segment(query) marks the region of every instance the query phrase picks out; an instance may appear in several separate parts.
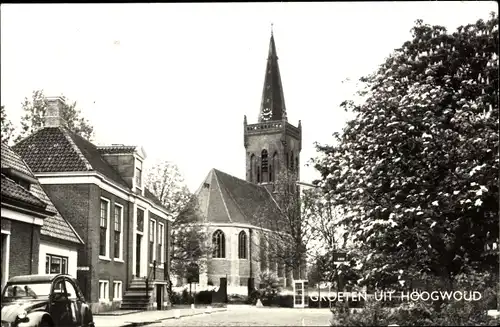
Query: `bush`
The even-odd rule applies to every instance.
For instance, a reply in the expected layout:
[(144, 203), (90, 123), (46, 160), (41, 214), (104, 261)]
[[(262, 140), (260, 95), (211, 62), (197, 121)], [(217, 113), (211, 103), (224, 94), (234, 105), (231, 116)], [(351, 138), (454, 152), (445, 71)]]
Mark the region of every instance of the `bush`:
[(204, 290), (205, 291), (201, 291), (195, 295), (195, 298), (196, 304), (212, 304), (212, 302), (213, 294), (216, 292), (212, 291)]
[(247, 303), (249, 304), (256, 305), (257, 301), (258, 300), (262, 298), (262, 295), (260, 291), (258, 290), (253, 290), (247, 298)]

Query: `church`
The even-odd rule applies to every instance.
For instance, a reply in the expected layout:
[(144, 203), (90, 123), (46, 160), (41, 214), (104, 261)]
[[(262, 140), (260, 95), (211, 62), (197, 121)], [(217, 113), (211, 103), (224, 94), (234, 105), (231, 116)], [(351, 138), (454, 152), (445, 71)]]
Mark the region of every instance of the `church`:
[(246, 179), (244, 180), (215, 169), (211, 170), (196, 192), (202, 219), (208, 230), (212, 251), (206, 260), (200, 263), (200, 286), (209, 285), (220, 285), (221, 278), (227, 278), (227, 287), (251, 287), (259, 285), (262, 272), (272, 273), (279, 278), (281, 286), (291, 286), (293, 280), (298, 278), (297, 270), (285, 269), (286, 265), (269, 255), (269, 233), (280, 233), (279, 228), (274, 222), (281, 220), (287, 213), (280, 205), (283, 201), (283, 193), (276, 191), (280, 176), (293, 176), (291, 183), (295, 197), (299, 194), (299, 174), (302, 130), (300, 120), (296, 127), (288, 122), (283, 89), (282, 85), (274, 36), (271, 33), (265, 76), (258, 122), (250, 124), (244, 116), (244, 146), (246, 150)]

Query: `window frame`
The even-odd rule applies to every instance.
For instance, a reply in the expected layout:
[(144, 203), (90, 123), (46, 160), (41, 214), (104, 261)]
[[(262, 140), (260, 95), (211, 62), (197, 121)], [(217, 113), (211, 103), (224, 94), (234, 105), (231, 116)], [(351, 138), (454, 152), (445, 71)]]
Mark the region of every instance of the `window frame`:
[(144, 183), (143, 178), (143, 161), (137, 158), (135, 158), (134, 180), (135, 188), (141, 190), (142, 192)]
[(162, 222), (158, 222), (158, 241), (157, 243), (158, 251), (160, 255), (159, 259), (159, 263), (162, 265), (161, 267), (162, 269), (165, 262), (165, 250), (164, 246), (165, 242), (165, 224)]
[[(46, 266), (45, 273), (48, 274), (68, 274), (68, 266), (69, 258), (64, 256), (52, 254), (50, 253), (46, 253), (45, 258), (46, 256)], [(62, 260), (60, 262), (60, 271), (58, 272), (52, 272), (52, 259), (54, 259), (54, 258)], [(63, 264), (64, 260), (66, 262), (65, 267), (65, 271), (63, 271)], [(48, 258), (49, 260), (49, 266), (47, 267), (47, 260)], [(47, 269), (49, 270), (47, 273)]]
[(247, 241), (248, 243), (247, 233), (243, 230), (238, 233), (238, 259), (242, 259), (243, 260), (248, 259), (248, 250)]
[[(122, 301), (123, 299), (123, 282), (118, 280), (114, 281), (113, 282), (113, 301)], [(116, 296), (117, 291), (117, 287), (119, 291), (119, 297)]]
[[(109, 302), (109, 280), (99, 280), (98, 285), (99, 285), (98, 292), (98, 298), (99, 302)], [(103, 296), (100, 295), (105, 295)]]
[(105, 248), (105, 255), (101, 254), (101, 239), (99, 236), (99, 258), (105, 260), (110, 260), (110, 200), (106, 198), (102, 197), (100, 199), (100, 207), (99, 226), (99, 235), (100, 237), (101, 228), (104, 228), (101, 224), (103, 218), (102, 217), (102, 203), (104, 202), (106, 203), (107, 211), (106, 223)]
[(120, 227), (119, 234), (120, 232), (119, 239), (119, 243), (118, 243), (120, 248), (119, 251), (119, 255), (117, 258), (116, 253), (116, 248), (115, 239), (113, 240), (114, 254), (113, 252), (114, 261), (119, 261), (123, 262), (123, 239), (124, 229), (123, 225), (124, 219), (124, 211), (123, 213), (124, 206), (118, 203), (114, 203), (114, 225), (113, 232), (115, 236), (116, 230), (116, 209), (120, 207), (120, 218), (119, 216), (120, 221), (119, 225)]
[(216, 259), (224, 259), (226, 258), (225, 239), (225, 234), (221, 229), (217, 229), (212, 235), (212, 247), (213, 245), (212, 257)]
[(151, 266), (156, 259), (156, 246), (155, 248), (157, 233), (156, 227), (157, 225), (156, 219), (150, 218), (149, 222), (148, 249), (149, 256), (148, 259), (150, 263)]

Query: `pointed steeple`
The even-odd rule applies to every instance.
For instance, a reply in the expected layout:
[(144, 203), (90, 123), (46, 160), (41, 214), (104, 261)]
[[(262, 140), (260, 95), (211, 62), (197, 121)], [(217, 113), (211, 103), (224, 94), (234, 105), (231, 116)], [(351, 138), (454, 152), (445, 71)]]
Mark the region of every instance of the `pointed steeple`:
[(260, 112), (258, 121), (260, 122), (272, 120), (287, 120), (285, 103), (283, 89), (280, 74), (278, 63), (278, 58), (274, 38), (272, 27), (271, 28), (271, 35), (264, 84)]

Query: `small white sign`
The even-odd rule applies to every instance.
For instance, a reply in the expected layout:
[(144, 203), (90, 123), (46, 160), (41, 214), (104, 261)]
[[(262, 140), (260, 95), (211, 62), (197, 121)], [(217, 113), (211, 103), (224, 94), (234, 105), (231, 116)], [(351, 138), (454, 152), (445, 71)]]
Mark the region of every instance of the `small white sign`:
[(77, 271), (89, 271), (90, 269), (90, 267), (88, 266), (79, 266), (81, 267), (77, 267)]

